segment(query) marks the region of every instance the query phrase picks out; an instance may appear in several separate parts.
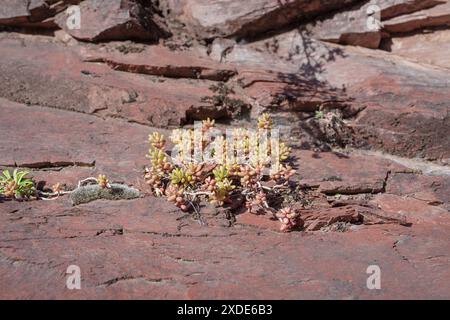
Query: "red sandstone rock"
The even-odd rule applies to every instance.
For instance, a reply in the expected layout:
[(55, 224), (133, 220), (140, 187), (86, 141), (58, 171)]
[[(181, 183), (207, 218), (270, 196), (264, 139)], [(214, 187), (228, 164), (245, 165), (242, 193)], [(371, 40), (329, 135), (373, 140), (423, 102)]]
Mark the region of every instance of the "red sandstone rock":
[(84, 61), (91, 62), (100, 62), (105, 63), (114, 70), (174, 78), (181, 78), (204, 79), (219, 81), (226, 81), (237, 73), (231, 66), (222, 65), (211, 60), (199, 57), (190, 52), (174, 52), (165, 47), (156, 46), (148, 48), (142, 48), (139, 52), (133, 53), (122, 54), (118, 52), (101, 54), (93, 52), (85, 56)]
[[(72, 189), (80, 179), (105, 173), (111, 181), (127, 183), (143, 191), (144, 198), (127, 201), (98, 201), (73, 207), (65, 195), (54, 201), (0, 201), (0, 298), (11, 299), (149, 298), (196, 299), (444, 299), (449, 298), (450, 181), (447, 166), (449, 159), (448, 74), (445, 61), (436, 50), (447, 29), (429, 35), (430, 50), (411, 43), (425, 37), (420, 33), (393, 37), (390, 53), (325, 44), (295, 30), (244, 45), (231, 39), (215, 39), (209, 47), (174, 53), (162, 47), (128, 42), (94, 45), (48, 37), (0, 33), (0, 170), (28, 167), (36, 181), (48, 187), (59, 181)], [(175, 126), (207, 116), (242, 120), (242, 111), (205, 102), (204, 97), (214, 95), (209, 86), (224, 81), (235, 90), (234, 96), (252, 105), (251, 120), (264, 111), (272, 111), (277, 124), (287, 125), (287, 144), (308, 149), (350, 145), (376, 148), (409, 157), (420, 157), (440, 162), (442, 166), (420, 162), (421, 173), (406, 159), (391, 160), (387, 155), (346, 152), (325, 152), (295, 149), (293, 161), (298, 173), (292, 179), (299, 184), (297, 199), (291, 206), (301, 210), (301, 228), (288, 234), (279, 233), (280, 223), (269, 215), (240, 214), (237, 207), (218, 209), (206, 204), (197, 215), (183, 213), (163, 199), (150, 196), (141, 171), (146, 164), (147, 135), (157, 127)], [(188, 37), (210, 38), (217, 35), (249, 38), (302, 20), (298, 10), (316, 15), (336, 8), (337, 1), (289, 1), (285, 4), (269, 1), (243, 3), (235, 10), (236, 1), (185, 0), (167, 3), (176, 9), (171, 16), (186, 22)], [(94, 1), (84, 1), (83, 11), (90, 20), (77, 36), (86, 40), (126, 39), (153, 40), (165, 35), (165, 23), (174, 26), (172, 20), (161, 21), (158, 9), (136, 16), (133, 8), (144, 9), (140, 1), (102, 2), (111, 11), (93, 10)], [(53, 18), (69, 1), (24, 1), (6, 1), (0, 8), (0, 24), (24, 27), (54, 27)], [(446, 24), (445, 5), (425, 10), (425, 17), (410, 13), (435, 3), (431, 1), (392, 1), (384, 8), (381, 15), (389, 28), (412, 29)], [(73, 263), (81, 267), (82, 290), (66, 290), (66, 268)], [(382, 270), (382, 291), (367, 290), (367, 265), (378, 264)], [(346, 33), (346, 43), (371, 46), (375, 41)], [(346, 5), (335, 18), (353, 15)], [(109, 20), (123, 13), (128, 14), (126, 19)], [(124, 21), (133, 28), (124, 31)]]
[(63, 11), (70, 5), (75, 5), (81, 2), (81, 0), (66, 0), (62, 1), (54, 0), (4, 0), (0, 9), (0, 25), (5, 25), (17, 27), (44, 29), (57, 29), (58, 27), (54, 21), (54, 16)]
[(441, 3), (431, 8), (426, 9), (407, 15), (397, 17), (389, 20), (383, 23), (384, 29), (391, 33), (403, 33), (412, 31), (426, 27), (431, 27), (448, 26), (450, 23), (450, 3), (447, 1), (442, 1)]
[(183, 0), (181, 1), (168, 1), (166, 5), (174, 18), (181, 21), (201, 38), (226, 37), (251, 37), (260, 35), (266, 32), (287, 26), (293, 23), (297, 23), (312, 16), (322, 14), (358, 1), (359, 0), (350, 0), (338, 1), (334, 0), (324, 1), (287, 0), (282, 2), (275, 0), (252, 0), (244, 2), (235, 0), (227, 1), (195, 0)]
[(439, 30), (429, 31), (425, 30), (409, 36), (400, 36), (387, 39), (382, 43), (381, 48), (393, 53), (422, 64), (428, 64), (439, 67), (450, 68), (450, 56), (447, 54), (450, 50), (450, 30), (443, 30)]
[[(6, 201), (0, 202), (0, 271), (1, 297), (6, 299), (23, 298), (212, 298), (445, 298), (449, 296), (445, 280), (448, 275), (448, 216), (435, 205), (433, 210), (440, 210), (440, 215), (429, 215), (427, 201), (402, 199), (403, 213), (416, 222), (410, 227), (393, 224), (386, 217), (379, 221), (367, 212), (374, 208), (349, 206), (328, 209), (320, 208), (305, 210), (302, 215), (309, 230), (323, 230), (306, 236), (298, 232), (282, 234), (270, 230), (279, 228), (278, 222), (267, 220), (271, 225), (256, 224), (257, 229), (239, 219), (245, 215), (238, 215), (238, 223), (204, 225), (158, 198), (150, 197), (128, 201), (97, 201), (72, 208), (66, 196), (54, 201), (34, 201), (26, 202)], [(115, 119), (102, 120), (90, 115), (46, 108), (20, 105), (1, 100), (0, 133), (0, 164), (52, 163), (95, 160), (95, 167), (74, 167), (45, 173), (35, 167), (33, 174), (43, 180), (74, 183), (88, 175), (107, 173), (112, 180), (121, 180), (142, 189), (140, 168), (148, 161), (143, 157), (147, 147), (145, 139), (150, 128)], [(356, 163), (365, 163), (368, 169), (348, 170), (352, 163), (344, 157), (324, 153), (308, 158), (305, 152), (299, 160), (303, 167), (303, 175), (318, 180), (335, 172), (344, 180), (373, 174), (376, 181), (389, 166), (382, 161), (369, 164), (374, 158), (361, 159)], [(376, 296), (365, 288), (367, 266), (374, 261), (382, 262), (384, 291)], [(72, 263), (81, 267), (82, 290), (66, 290), (66, 269)], [(383, 207), (377, 213), (397, 217), (396, 197), (382, 195), (374, 200)], [(375, 225), (346, 227), (335, 227), (339, 232), (326, 231), (329, 225), (361, 223), (361, 216), (370, 223), (384, 223), (381, 228)], [(428, 284), (434, 280), (443, 284), (432, 288)], [(433, 185), (424, 184), (423, 188), (430, 188), (428, 192), (433, 192)], [(245, 288), (237, 284), (245, 280)], [(272, 272), (281, 269), (287, 273)], [(392, 193), (397, 184), (392, 183)]]
[(29, 13), (27, 9), (28, 0), (16, 1), (18, 0), (5, 0), (0, 9), (0, 24), (10, 24), (27, 22), (28, 20)]
[[(25, 106), (9, 102), (1, 99), (0, 104), (2, 115), (0, 119), (2, 136), (8, 136), (9, 142), (1, 145), (0, 167), (10, 167), (14, 166), (35, 168), (37, 172), (36, 177), (38, 181), (46, 181), (48, 187), (57, 182), (66, 183), (73, 186), (80, 180), (89, 176), (96, 176), (101, 173), (105, 173), (113, 180), (136, 184), (141, 180), (142, 171), (147, 162), (145, 155), (147, 151), (146, 138), (150, 132), (149, 128), (112, 120), (106, 120), (82, 114), (33, 106)], [(21, 117), (23, 122), (22, 126), (16, 127), (11, 119)], [(63, 167), (60, 172), (51, 171)], [(7, 132), (16, 132), (12, 136)], [(7, 146), (18, 146), (11, 149)], [(42, 170), (50, 170), (48, 174)]]
[(163, 21), (158, 15), (152, 4), (136, 0), (85, 0), (80, 5), (81, 24), (79, 29), (69, 29), (66, 24), (68, 16), (64, 13), (59, 14), (56, 19), (57, 24), (67, 32), (77, 39), (85, 41), (96, 41), (134, 39), (132, 40), (156, 41), (161, 37), (165, 37), (170, 34), (165, 28)]
[[(241, 67), (249, 65), (253, 68), (269, 69), (273, 73), (292, 73), (295, 69), (298, 78), (316, 82), (319, 89), (323, 86), (332, 87), (345, 91), (345, 95), (353, 100), (351, 104), (361, 106), (360, 111), (353, 114), (346, 123), (354, 131), (353, 135), (357, 142), (394, 154), (410, 157), (419, 157), (445, 164), (449, 163), (450, 139), (447, 139), (450, 128), (447, 103), (450, 98), (445, 90), (449, 77), (446, 70), (411, 62), (387, 53), (360, 48), (354, 48), (329, 45), (307, 38), (300, 31), (293, 31), (270, 39), (246, 45), (234, 45), (228, 52), (224, 61), (240, 65)], [(277, 51), (270, 50), (270, 42), (277, 42)], [(268, 60), (275, 61), (269, 65), (265, 64)]]
[(299, 182), (307, 185), (319, 187), (319, 191), (328, 194), (342, 194), (375, 193), (383, 192), (384, 186), (390, 170), (401, 170), (402, 166), (380, 158), (372, 157), (368, 157), (327, 152), (321, 153), (317, 153), (309, 151), (299, 151), (295, 150), (293, 153), (300, 161), (300, 165), (297, 172), (300, 178)]
[[(107, 65), (83, 62), (84, 55), (65, 47), (46, 42), (31, 43), (26, 48), (22, 48), (19, 39), (15, 40), (4, 40), (0, 50), (5, 58), (2, 62), (0, 79), (5, 84), (0, 87), (0, 95), (14, 101), (76, 111), (106, 117), (123, 118), (133, 122), (161, 127), (177, 126), (196, 119), (215, 118), (232, 118), (246, 111), (247, 105), (216, 106), (204, 99), (215, 94), (209, 89), (214, 82), (200, 81), (192, 82), (191, 78), (171, 79), (159, 79), (111, 70)], [(163, 49), (161, 55), (155, 56), (154, 64), (163, 66), (166, 60)], [(168, 67), (173, 73), (166, 76), (174, 76), (177, 71), (183, 77), (182, 67)], [(213, 77), (214, 72), (209, 73), (205, 66), (204, 77)], [(17, 63), (21, 64), (22, 72), (17, 74)], [(64, 94), (69, 88), (71, 95)], [(25, 89), (16, 91), (17, 86)], [(216, 75), (223, 74), (219, 70)], [(80, 52), (86, 53), (81, 47)]]
[(392, 214), (394, 219), (403, 219), (415, 223), (420, 223), (429, 222), (442, 225), (448, 225), (447, 217), (448, 218), (449, 211), (442, 207), (430, 205), (425, 201), (416, 199), (406, 196), (402, 197), (389, 194), (383, 194), (381, 195), (377, 195), (373, 201), (385, 214), (388, 218)]
[[(391, 225), (388, 234), (385, 227), (363, 227), (352, 232), (320, 234), (302, 237), (299, 233), (281, 234), (244, 227), (236, 227), (230, 229), (203, 227), (188, 219), (176, 220), (180, 216), (168, 213), (164, 201), (151, 198), (129, 201), (107, 202), (103, 200), (74, 209), (61, 202), (16, 203), (10, 202), (0, 204), (4, 213), (0, 217), (2, 229), (0, 243), (2, 244), (0, 266), (2, 290), (2, 298), (158, 298), (293, 298), (444, 298), (448, 297), (447, 276), (448, 243), (443, 238), (444, 229), (425, 227), (414, 229)], [(365, 288), (367, 266), (375, 261), (381, 264), (383, 272), (383, 285), (386, 289), (376, 294)], [(82, 290), (67, 290), (64, 285), (66, 278), (65, 270), (71, 263), (81, 267)], [(432, 288), (428, 284), (436, 280), (441, 284)], [(287, 271), (282, 273), (272, 272), (279, 268)], [(247, 286), (239, 285), (244, 280)]]
[(441, 176), (420, 175), (406, 172), (406, 173), (399, 172), (390, 174), (386, 186), (386, 192), (400, 196), (404, 196), (425, 202), (429, 205), (433, 205), (438, 206), (443, 204), (448, 209), (450, 209), (450, 182), (448, 178)]
[(434, 6), (441, 2), (434, 0), (416, 0), (412, 1), (406, 0), (399, 0), (393, 1), (385, 0), (381, 1), (377, 0), (373, 0), (367, 2), (362, 5), (358, 3), (346, 10), (343, 10), (324, 19), (312, 23), (305, 26), (306, 32), (309, 36), (322, 40), (343, 44), (360, 46), (375, 49), (379, 47), (383, 34), (381, 28), (378, 30), (371, 29), (372, 24), (368, 27), (369, 11), (370, 7), (376, 5), (381, 10), (379, 13), (379, 21), (405, 14), (417, 11)]
[(253, 71), (245, 70), (239, 73), (238, 80), (243, 86), (246, 94), (260, 106), (260, 112), (267, 111), (310, 112), (317, 111), (321, 108), (330, 108), (343, 109), (349, 106), (350, 101), (348, 97), (340, 90), (318, 85), (303, 77), (298, 77), (294, 74), (276, 73), (269, 73), (263, 74), (259, 71), (251, 72)]

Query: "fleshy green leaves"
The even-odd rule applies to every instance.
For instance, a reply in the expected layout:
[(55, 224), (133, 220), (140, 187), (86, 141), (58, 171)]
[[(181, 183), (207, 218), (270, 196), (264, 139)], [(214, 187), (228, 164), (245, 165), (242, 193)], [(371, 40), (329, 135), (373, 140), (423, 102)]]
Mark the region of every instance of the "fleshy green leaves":
[(0, 194), (8, 198), (12, 198), (21, 199), (31, 197), (35, 192), (34, 182), (30, 179), (25, 177), (31, 172), (27, 171), (19, 171), (15, 169), (12, 174), (8, 170), (4, 170), (0, 178)]

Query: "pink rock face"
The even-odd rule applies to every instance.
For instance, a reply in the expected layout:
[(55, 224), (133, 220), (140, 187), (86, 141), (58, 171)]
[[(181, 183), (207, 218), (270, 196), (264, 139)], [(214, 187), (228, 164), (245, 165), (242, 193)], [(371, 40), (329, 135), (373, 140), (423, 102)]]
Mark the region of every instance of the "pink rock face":
[(437, 5), (430, 8), (415, 12), (411, 14), (397, 17), (383, 23), (385, 30), (391, 33), (403, 33), (421, 29), (425, 27), (436, 27), (448, 25), (450, 22), (450, 3), (447, 1), (443, 1)]
[(190, 52), (182, 54), (178, 52), (174, 52), (165, 47), (154, 46), (146, 49), (138, 50), (141, 52), (131, 53), (124, 55), (120, 52), (99, 54), (95, 52), (85, 54), (84, 61), (105, 63), (114, 70), (174, 78), (181, 78), (204, 79), (218, 81), (226, 81), (238, 73), (232, 66), (223, 65), (209, 59), (202, 58)]
[[(28, 170), (41, 190), (59, 183), (67, 190), (73, 190), (80, 180), (105, 174), (111, 183), (123, 183), (138, 189), (143, 197), (126, 201), (98, 200), (73, 207), (66, 194), (52, 201), (13, 201), (0, 196), (0, 299), (363, 299), (450, 299), (450, 166), (450, 103), (448, 62), (449, 2), (438, 0), (347, 1), (325, 0), (220, 0), (179, 0), (157, 1), (131, 0), (3, 0), (0, 8), (0, 170)], [(148, 161), (148, 135), (156, 130), (168, 137), (171, 128), (190, 127), (195, 120), (214, 118), (219, 129), (253, 127), (262, 112), (270, 113), (286, 144), (292, 147), (292, 189), (280, 185), (278, 195), (260, 193), (279, 182), (261, 180), (257, 207), (242, 194), (231, 193), (232, 203), (219, 208), (203, 201), (197, 212), (183, 212), (163, 197), (155, 197), (143, 177)], [(379, 5), (384, 29), (370, 32), (364, 29), (369, 5)], [(382, 290), (367, 289), (367, 266), (376, 264), (382, 269)], [(75, 264), (81, 268), (81, 290), (66, 289), (66, 267)], [(65, 8), (80, 4), (81, 29), (67, 29)]]
[(200, 0), (184, 0), (180, 1), (169, 1), (167, 5), (175, 17), (183, 22), (199, 36), (203, 38), (211, 38), (219, 36), (226, 37), (252, 37), (278, 28), (282, 28), (288, 25), (319, 14), (322, 14), (358, 1), (354, 0), (337, 1), (333, 0), (324, 1), (316, 0), (311, 1), (299, 0), (289, 0), (285, 1), (269, 0), (252, 0), (243, 2), (235, 0), (220, 1)]
[(447, 54), (450, 50), (450, 30), (436, 30), (432, 32), (422, 31), (408, 37), (393, 37), (383, 42), (381, 48), (392, 53), (406, 58), (416, 62), (423, 63), (446, 68), (450, 68), (450, 56)]
[[(309, 36), (322, 40), (349, 45), (360, 46), (375, 49), (379, 47), (382, 38), (385, 31), (380, 28), (377, 30), (372, 29), (375, 21), (372, 22), (368, 20), (370, 16), (374, 14), (372, 7), (376, 6), (381, 11), (376, 13), (373, 17), (379, 19), (379, 22), (399, 16), (429, 8), (441, 3), (435, 0), (416, 0), (412, 1), (408, 0), (386, 0), (382, 1), (376, 0), (366, 2), (362, 5), (358, 3), (346, 10), (341, 11), (329, 16), (325, 19), (306, 25), (305, 29), (308, 31)], [(387, 24), (391, 23), (388, 20)]]
[[(190, 80), (198, 77), (217, 79), (234, 74), (233, 68), (223, 68), (212, 61), (201, 63), (202, 59), (184, 57), (185, 63), (167, 49), (152, 49), (153, 58), (148, 67), (144, 66), (148, 72), (158, 76), (168, 76), (160, 79), (137, 76), (133, 73), (115, 71), (103, 63), (98, 64), (84, 61), (90, 51), (82, 48), (80, 52), (62, 47), (54, 43), (30, 43), (29, 47), (14, 53), (20, 46), (20, 41), (6, 40), (0, 49), (7, 58), (1, 66), (3, 79), (5, 84), (1, 89), (3, 96), (16, 101), (91, 114), (104, 117), (119, 117), (137, 123), (161, 127), (176, 126), (192, 121), (209, 117), (220, 118), (231, 118), (246, 111), (246, 105), (216, 106), (203, 98), (214, 96), (210, 88), (214, 82)], [(24, 73), (16, 74), (18, 61), (23, 63)], [(172, 65), (167, 61), (169, 55), (179, 62)], [(68, 88), (72, 88), (69, 96), (63, 94)], [(16, 91), (13, 88), (18, 86), (28, 89)], [(182, 77), (173, 79), (168, 77)], [(138, 59), (134, 63), (139, 64)]]
[(80, 28), (69, 29), (66, 24), (68, 16), (64, 13), (59, 14), (56, 20), (60, 27), (77, 39), (87, 41), (95, 41), (116, 40), (129, 39), (145, 41), (154, 41), (169, 34), (157, 16), (151, 4), (147, 5), (135, 0), (85, 0), (80, 5)]
[(9, 24), (20, 23), (28, 21), (27, 17), (29, 16), (29, 11), (27, 10), (28, 0), (24, 0), (20, 1), (16, 0), (5, 0), (0, 8), (0, 24)]
[(81, 2), (83, 0), (66, 0), (62, 1), (54, 0), (4, 0), (0, 9), (0, 25), (5, 25), (9, 26), (42, 29), (57, 29), (57, 25), (54, 21), (54, 16), (63, 11), (70, 5), (75, 5)]
[[(274, 74), (281, 73), (296, 73), (293, 78), (307, 80), (315, 84), (316, 91), (320, 94), (322, 88), (335, 88), (334, 92), (337, 102), (344, 99), (359, 107), (347, 123), (354, 131), (354, 136), (359, 142), (390, 153), (410, 157), (419, 157), (445, 164), (449, 163), (450, 139), (447, 139), (450, 131), (450, 119), (448, 115), (448, 103), (450, 99), (448, 91), (441, 89), (447, 86), (449, 79), (447, 70), (412, 62), (384, 52), (352, 47), (342, 47), (315, 41), (302, 32), (296, 30), (275, 37), (271, 40), (264, 40), (245, 45), (234, 45), (228, 52), (224, 61), (242, 66), (251, 65), (252, 68), (270, 68)], [(270, 96), (271, 90), (260, 90), (260, 94), (253, 92), (252, 96), (258, 96), (259, 100)], [(275, 88), (276, 84), (268, 83), (263, 86)], [(276, 53), (270, 46), (276, 42)], [(334, 108), (339, 109), (343, 107), (337, 103)], [(265, 61), (274, 61), (269, 66)]]

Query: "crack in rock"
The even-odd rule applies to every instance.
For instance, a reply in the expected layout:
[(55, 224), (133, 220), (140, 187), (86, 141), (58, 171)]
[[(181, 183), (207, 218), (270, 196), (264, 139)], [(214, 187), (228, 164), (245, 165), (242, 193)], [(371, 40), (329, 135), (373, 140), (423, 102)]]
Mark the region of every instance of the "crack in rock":
[(96, 160), (91, 162), (71, 161), (58, 161), (54, 162), (46, 161), (39, 162), (21, 163), (14, 162), (14, 164), (0, 164), (0, 167), (9, 167), (24, 168), (44, 170), (61, 170), (68, 167), (95, 167)]
[(148, 278), (144, 276), (138, 276), (127, 275), (119, 277), (118, 277), (108, 280), (97, 285), (97, 286), (102, 287), (108, 287), (116, 284), (120, 282), (136, 280), (143, 280), (146, 282), (155, 284), (158, 283), (162, 283), (174, 280), (171, 278)]

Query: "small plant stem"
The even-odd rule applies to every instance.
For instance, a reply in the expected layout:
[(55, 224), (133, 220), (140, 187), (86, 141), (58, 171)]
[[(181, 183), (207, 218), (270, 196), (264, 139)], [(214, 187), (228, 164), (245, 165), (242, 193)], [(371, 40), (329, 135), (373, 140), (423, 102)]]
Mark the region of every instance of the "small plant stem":
[(88, 177), (88, 178), (81, 180), (78, 182), (78, 188), (80, 188), (84, 183), (89, 182), (94, 182), (98, 183), (98, 179), (94, 177)]
[(49, 192), (37, 191), (38, 197), (38, 199), (47, 201), (54, 200), (58, 199), (61, 195), (69, 194), (73, 191), (65, 191), (53, 192)]
[(208, 196), (210, 196), (214, 194), (210, 192), (194, 192), (196, 193), (189, 192), (185, 192), (186, 195), (193, 196), (195, 200), (195, 197), (203, 195)]

